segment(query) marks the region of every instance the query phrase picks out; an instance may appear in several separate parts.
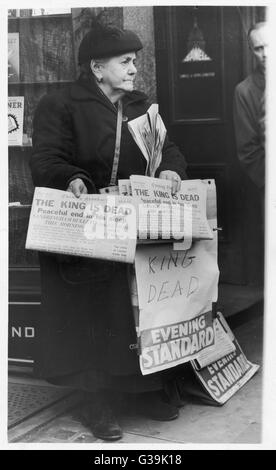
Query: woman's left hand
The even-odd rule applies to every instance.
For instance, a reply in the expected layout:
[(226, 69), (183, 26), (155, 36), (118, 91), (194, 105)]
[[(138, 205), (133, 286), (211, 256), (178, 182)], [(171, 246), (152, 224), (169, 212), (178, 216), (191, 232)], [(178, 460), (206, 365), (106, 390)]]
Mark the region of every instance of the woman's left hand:
[(170, 170), (164, 170), (166, 171), (161, 171), (158, 178), (170, 180), (172, 183), (172, 190), (171, 188), (172, 195), (173, 195), (180, 190), (181, 184), (181, 179), (179, 175), (175, 172)]

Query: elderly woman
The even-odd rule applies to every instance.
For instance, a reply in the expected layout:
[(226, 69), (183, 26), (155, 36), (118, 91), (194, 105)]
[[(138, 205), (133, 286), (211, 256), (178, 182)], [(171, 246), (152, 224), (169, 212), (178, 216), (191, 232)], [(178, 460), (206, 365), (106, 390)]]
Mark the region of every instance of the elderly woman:
[[(138, 409), (153, 419), (168, 420), (178, 417), (178, 408), (164, 399), (164, 388), (169, 377), (164, 372), (142, 377), (137, 354), (132, 345), (136, 343), (135, 329), (128, 283), (126, 264), (84, 258), (55, 256), (40, 253), (42, 300), (42, 310), (37, 332), (37, 355), (35, 363), (35, 373), (52, 383), (87, 391), (90, 399), (85, 409), (86, 419), (96, 437), (107, 440), (120, 439), (122, 432), (110, 406), (110, 392), (135, 394)], [(149, 106), (146, 95), (133, 89), (136, 72), (136, 53), (143, 47), (139, 38), (133, 32), (119, 29), (114, 26), (97, 24), (82, 40), (79, 50), (80, 78), (69, 88), (43, 97), (38, 106), (33, 121), (33, 154), (31, 160), (31, 168), (34, 185), (72, 191), (76, 197), (86, 193), (95, 193), (110, 184), (114, 158), (119, 158), (116, 179), (128, 178), (133, 174), (145, 174), (146, 166), (145, 158), (129, 133), (127, 122), (145, 113)], [(181, 179), (185, 179), (185, 158), (168, 139), (164, 143), (162, 161), (155, 176), (172, 180), (176, 192)], [(119, 144), (117, 125), (119, 109), (122, 110), (121, 140)]]

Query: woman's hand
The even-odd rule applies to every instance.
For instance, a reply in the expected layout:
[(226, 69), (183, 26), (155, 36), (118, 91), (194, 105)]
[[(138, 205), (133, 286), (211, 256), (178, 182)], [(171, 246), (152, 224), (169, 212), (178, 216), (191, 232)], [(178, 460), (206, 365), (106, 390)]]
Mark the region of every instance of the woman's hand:
[(172, 190), (171, 188), (172, 195), (173, 195), (180, 190), (181, 184), (181, 179), (179, 175), (175, 172), (170, 170), (164, 170), (166, 171), (161, 171), (158, 178), (170, 180), (172, 183)]
[(68, 186), (67, 189), (67, 191), (72, 192), (77, 198), (80, 197), (81, 194), (87, 194), (88, 192), (87, 188), (82, 179), (81, 178), (77, 178), (73, 180), (72, 180)]

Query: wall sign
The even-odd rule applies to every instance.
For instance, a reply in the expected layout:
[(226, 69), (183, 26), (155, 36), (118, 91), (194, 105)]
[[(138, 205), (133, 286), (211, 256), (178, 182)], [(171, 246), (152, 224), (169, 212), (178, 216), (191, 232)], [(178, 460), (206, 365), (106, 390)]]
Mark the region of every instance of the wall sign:
[(170, 25), (171, 33), (171, 79), (172, 119), (174, 123), (179, 122), (218, 121), (222, 120), (224, 104), (223, 95), (223, 44), (221, 7), (198, 7), (172, 8)]
[(36, 332), (36, 328), (40, 313), (40, 303), (38, 302), (22, 303), (11, 302), (9, 305), (9, 327), (8, 350), (8, 359), (10, 364), (33, 364), (34, 355)]

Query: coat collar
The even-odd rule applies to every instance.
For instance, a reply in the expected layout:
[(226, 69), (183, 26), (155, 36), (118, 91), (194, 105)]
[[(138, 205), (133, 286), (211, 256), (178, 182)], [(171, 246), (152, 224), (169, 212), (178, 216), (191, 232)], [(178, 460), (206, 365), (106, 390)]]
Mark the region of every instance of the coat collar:
[[(104, 95), (99, 89), (96, 84), (92, 81), (79, 78), (71, 87), (71, 99), (78, 101), (98, 101), (104, 104), (114, 111), (116, 111), (115, 107), (112, 104)], [(139, 91), (135, 90), (126, 94), (123, 99), (124, 106), (126, 106), (135, 102), (147, 101), (147, 95)]]

